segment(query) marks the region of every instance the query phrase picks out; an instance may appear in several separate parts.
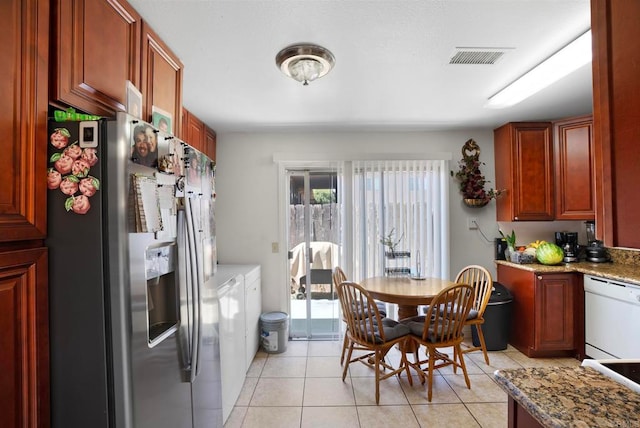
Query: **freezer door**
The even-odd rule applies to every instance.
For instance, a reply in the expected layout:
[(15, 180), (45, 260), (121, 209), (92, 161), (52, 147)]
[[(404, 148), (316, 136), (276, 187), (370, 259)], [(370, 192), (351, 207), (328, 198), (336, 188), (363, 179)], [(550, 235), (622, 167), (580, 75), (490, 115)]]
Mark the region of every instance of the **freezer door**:
[(195, 244), (197, 289), (200, 299), (197, 320), (198, 335), (197, 354), (194, 362), (197, 375), (192, 381), (193, 413), (194, 427), (223, 427), (219, 333), (219, 303), (213, 275), (215, 268), (214, 255), (215, 249), (212, 197), (209, 180), (212, 173), (210, 160), (200, 153), (190, 148), (186, 150), (192, 160), (186, 167), (186, 173), (189, 178), (185, 190), (185, 202), (188, 231), (192, 231)]

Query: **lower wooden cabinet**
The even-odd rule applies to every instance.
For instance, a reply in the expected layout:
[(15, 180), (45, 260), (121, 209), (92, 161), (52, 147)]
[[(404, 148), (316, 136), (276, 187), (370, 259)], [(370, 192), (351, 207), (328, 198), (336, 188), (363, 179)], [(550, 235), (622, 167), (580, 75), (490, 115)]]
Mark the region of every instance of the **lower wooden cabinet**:
[(530, 357), (575, 356), (579, 354), (579, 344), (580, 330), (576, 321), (580, 319), (580, 309), (576, 302), (579, 297), (580, 283), (576, 273), (539, 273), (504, 265), (497, 265), (497, 280), (513, 293), (513, 307), (511, 323), (510, 344)]
[(41, 248), (0, 252), (0, 427), (48, 427), (50, 410), (49, 401), (49, 368), (47, 266), (47, 248)]
[(510, 396), (508, 399), (508, 428), (541, 428), (542, 426), (525, 408), (518, 403)]

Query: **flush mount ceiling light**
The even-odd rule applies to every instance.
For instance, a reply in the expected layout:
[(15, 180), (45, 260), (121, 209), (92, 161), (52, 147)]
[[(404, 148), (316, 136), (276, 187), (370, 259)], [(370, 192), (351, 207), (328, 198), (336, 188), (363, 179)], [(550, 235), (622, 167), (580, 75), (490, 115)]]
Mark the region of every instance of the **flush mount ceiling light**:
[(310, 82), (327, 74), (333, 68), (335, 61), (333, 54), (328, 50), (320, 46), (312, 44), (294, 44), (283, 49), (276, 55), (276, 63), (283, 73), (292, 78), (306, 85)]
[(493, 108), (505, 108), (516, 104), (546, 87), (591, 61), (592, 57), (591, 38), (591, 30), (583, 34), (534, 68), (500, 91), (488, 99), (484, 107)]

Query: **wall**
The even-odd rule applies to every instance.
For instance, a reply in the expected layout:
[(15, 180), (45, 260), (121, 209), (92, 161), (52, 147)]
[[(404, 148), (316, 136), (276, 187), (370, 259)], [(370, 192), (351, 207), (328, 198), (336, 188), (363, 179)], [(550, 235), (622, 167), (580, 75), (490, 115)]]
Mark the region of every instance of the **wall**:
[[(451, 132), (359, 133), (276, 133), (261, 134), (239, 133), (218, 135), (216, 178), (216, 218), (218, 257), (219, 263), (259, 263), (262, 267), (263, 311), (281, 310), (288, 311), (288, 280), (285, 242), (279, 242), (282, 233), (280, 229), (282, 208), (279, 204), (278, 166), (272, 161), (274, 153), (307, 153), (311, 155), (321, 153), (351, 154), (356, 153), (420, 153), (447, 152), (452, 153), (451, 169), (455, 169), (461, 156), (461, 148), (469, 138), (473, 138), (481, 148), (480, 160), (486, 163), (482, 170), (489, 181), (494, 179), (493, 130), (468, 130)], [(479, 264), (485, 266), (495, 275), (493, 238), (498, 234), (494, 201), (482, 209), (464, 207), (455, 181), (451, 178), (450, 187), (451, 261), (450, 265), (451, 279), (466, 264)], [(492, 242), (487, 242), (479, 232), (467, 228), (467, 217), (476, 217), (481, 229)], [(272, 242), (278, 242), (279, 253), (272, 253)]]

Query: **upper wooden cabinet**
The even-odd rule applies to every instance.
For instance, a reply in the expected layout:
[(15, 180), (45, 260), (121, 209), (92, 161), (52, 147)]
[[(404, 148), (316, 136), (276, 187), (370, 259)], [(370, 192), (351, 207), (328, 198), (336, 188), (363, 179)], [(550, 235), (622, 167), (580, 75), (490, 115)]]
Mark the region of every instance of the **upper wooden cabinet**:
[(0, 80), (0, 109), (4, 117), (0, 122), (0, 133), (3, 137), (0, 165), (0, 244), (4, 242), (43, 239), (46, 235), (46, 176), (47, 153), (48, 61), (49, 1), (41, 0), (26, 2), (19, 0), (0, 1), (0, 12), (6, 21), (3, 29), (4, 41), (0, 46), (0, 55), (4, 58), (3, 67), (6, 78)]
[(184, 141), (199, 151), (204, 152), (205, 125), (201, 120), (186, 109), (183, 109), (183, 128)]
[(595, 216), (594, 152), (593, 148), (592, 127), (593, 122), (591, 116), (583, 116), (553, 123), (554, 133), (555, 185), (556, 192), (555, 197), (555, 220), (593, 220)]
[(640, 40), (640, 1), (623, 1), (591, 0), (591, 25), (593, 40), (593, 81), (595, 166), (596, 170), (596, 237), (604, 241), (606, 246), (640, 248), (640, 187), (638, 183), (640, 176), (640, 165), (637, 146), (640, 139), (640, 78), (640, 52), (633, 40)]
[(75, 107), (88, 113), (107, 116), (113, 116), (115, 112), (126, 110), (126, 80), (130, 81), (140, 89), (140, 60), (141, 18), (133, 8), (124, 0), (59, 0), (53, 14), (53, 35), (54, 45), (52, 73), (52, 99)]
[(183, 65), (174, 53), (168, 48), (147, 23), (142, 22), (142, 31), (141, 91), (143, 95), (143, 108), (144, 114), (142, 118), (151, 119), (153, 105), (172, 115), (173, 123), (171, 131), (174, 135), (182, 135), (181, 127), (182, 117), (182, 87)]
[(506, 124), (494, 130), (496, 185), (496, 189), (506, 189), (506, 193), (496, 199), (497, 221), (554, 220), (553, 146), (551, 132), (552, 128), (550, 122), (517, 122)]
[(204, 152), (214, 161), (216, 160), (216, 156), (217, 136), (214, 130), (206, 126), (205, 127), (205, 145)]
[(183, 107), (182, 112), (183, 130), (182, 139), (193, 147), (204, 153), (211, 159), (215, 161), (216, 145), (216, 134), (214, 130), (210, 128), (196, 116)]

